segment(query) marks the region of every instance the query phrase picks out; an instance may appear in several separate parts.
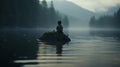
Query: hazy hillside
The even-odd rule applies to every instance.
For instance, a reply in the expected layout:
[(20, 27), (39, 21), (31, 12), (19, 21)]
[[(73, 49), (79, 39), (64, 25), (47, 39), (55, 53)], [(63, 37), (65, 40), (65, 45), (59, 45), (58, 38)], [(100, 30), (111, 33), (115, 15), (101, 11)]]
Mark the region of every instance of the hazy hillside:
[(91, 12), (80, 7), (73, 3), (65, 1), (55, 1), (54, 4), (55, 8), (60, 12), (65, 14), (69, 16), (70, 23), (72, 27), (76, 26), (74, 27), (81, 27), (79, 26), (83, 27), (87, 25), (90, 18), (90, 17), (94, 15), (95, 14)]
[(88, 27), (89, 21), (91, 17), (95, 15), (97, 17), (101, 16), (102, 15), (113, 15), (114, 13), (118, 8), (116, 7), (117, 8), (114, 7), (110, 8), (108, 12), (102, 12), (96, 13), (92, 12), (80, 7), (77, 5), (73, 3), (66, 1), (54, 1), (54, 5), (57, 11), (58, 10), (60, 12), (69, 16), (70, 23), (71, 27)]

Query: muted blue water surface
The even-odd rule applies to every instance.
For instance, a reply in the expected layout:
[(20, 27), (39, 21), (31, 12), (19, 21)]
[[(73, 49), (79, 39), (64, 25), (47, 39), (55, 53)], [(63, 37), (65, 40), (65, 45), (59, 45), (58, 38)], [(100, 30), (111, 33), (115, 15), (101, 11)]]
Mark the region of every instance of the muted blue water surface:
[(23, 67), (68, 67), (66, 66), (73, 67), (120, 67), (120, 42), (116, 40), (112, 37), (106, 37), (90, 36), (90, 35), (88, 31), (71, 31), (69, 34), (70, 39), (71, 37), (71, 41), (70, 43), (63, 46), (63, 52), (62, 56), (58, 56), (54, 53), (56, 53), (56, 49), (55, 46), (48, 45), (42, 42), (40, 42), (38, 43), (39, 47), (37, 55), (37, 59), (32, 59), (26, 60), (28, 59), (22, 60), (15, 60), (14, 63), (21, 64), (22, 64)]

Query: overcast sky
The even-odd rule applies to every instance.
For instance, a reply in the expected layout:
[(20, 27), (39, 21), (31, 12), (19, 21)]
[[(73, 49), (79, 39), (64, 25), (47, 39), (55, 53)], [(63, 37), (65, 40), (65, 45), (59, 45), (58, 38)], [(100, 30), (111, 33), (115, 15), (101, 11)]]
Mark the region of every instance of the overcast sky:
[[(120, 5), (120, 0), (65, 0), (73, 3), (74, 3), (79, 6), (90, 11), (94, 12), (98, 12), (105, 11), (103, 12), (107, 11), (110, 7), (115, 7), (119, 5)], [(56, 1), (63, 1), (61, 0), (53, 0)], [(49, 1), (51, 0), (46, 0)]]

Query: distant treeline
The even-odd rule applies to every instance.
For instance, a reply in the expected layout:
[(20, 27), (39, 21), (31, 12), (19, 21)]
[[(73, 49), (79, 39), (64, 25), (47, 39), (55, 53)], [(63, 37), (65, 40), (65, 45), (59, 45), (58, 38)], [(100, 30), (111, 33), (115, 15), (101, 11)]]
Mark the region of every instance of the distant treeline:
[(100, 29), (119, 29), (120, 27), (120, 7), (119, 10), (116, 12), (115, 12), (113, 16), (108, 16), (106, 15), (101, 17), (97, 19), (93, 16), (90, 21), (90, 27), (94, 29), (94, 28), (97, 29), (95, 28)]
[(36, 28), (40, 27), (44, 28), (48, 27), (46, 28), (51, 28), (55, 26), (58, 20), (62, 20), (64, 25), (65, 25), (66, 28), (69, 24), (68, 17), (59, 13), (59, 12), (55, 10), (53, 3), (53, 1), (51, 1), (49, 8), (47, 3), (46, 0), (41, 1), (37, 0), (1, 0), (0, 5), (0, 28), (12, 28), (10, 27), (15, 28)]
[(106, 16), (108, 15), (104, 16), (103, 16), (97, 19), (94, 17), (91, 18), (90, 22), (89, 26), (90, 25), (92, 35), (96, 35), (105, 36), (111, 36), (116, 37), (120, 39), (120, 7), (117, 12), (115, 12), (113, 16)]

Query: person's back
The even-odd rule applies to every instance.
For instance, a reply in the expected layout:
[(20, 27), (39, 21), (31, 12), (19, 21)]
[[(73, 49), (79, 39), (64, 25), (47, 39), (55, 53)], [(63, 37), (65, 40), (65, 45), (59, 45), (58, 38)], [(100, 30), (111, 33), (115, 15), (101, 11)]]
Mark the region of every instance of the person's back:
[(63, 35), (63, 28), (61, 24), (61, 21), (58, 21), (58, 26), (56, 28), (58, 34), (58, 38), (56, 39), (60, 42), (56, 45), (56, 54), (58, 54), (58, 56), (61, 55), (62, 51), (63, 45), (61, 42), (61, 35)]
[(61, 25), (61, 21), (58, 21), (58, 27), (57, 25), (56, 29), (58, 33), (63, 33), (63, 26)]

